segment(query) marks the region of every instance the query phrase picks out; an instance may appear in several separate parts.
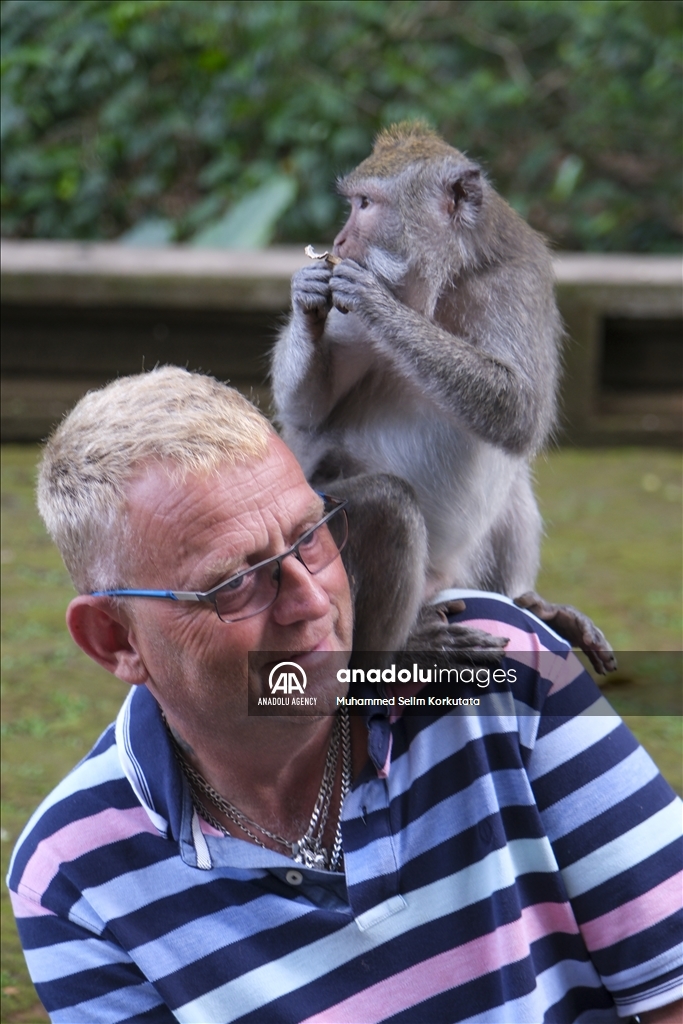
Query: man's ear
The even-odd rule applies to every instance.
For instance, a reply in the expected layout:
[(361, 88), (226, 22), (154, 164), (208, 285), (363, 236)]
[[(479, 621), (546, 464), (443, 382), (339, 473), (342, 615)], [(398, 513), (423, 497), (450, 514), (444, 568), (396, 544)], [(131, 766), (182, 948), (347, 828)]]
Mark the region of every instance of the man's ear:
[(149, 677), (146, 667), (132, 643), (132, 630), (127, 618), (111, 599), (86, 595), (82, 595), (72, 600), (67, 610), (66, 620), (69, 631), (74, 641), (87, 655), (104, 668), (122, 680), (133, 685), (146, 683)]

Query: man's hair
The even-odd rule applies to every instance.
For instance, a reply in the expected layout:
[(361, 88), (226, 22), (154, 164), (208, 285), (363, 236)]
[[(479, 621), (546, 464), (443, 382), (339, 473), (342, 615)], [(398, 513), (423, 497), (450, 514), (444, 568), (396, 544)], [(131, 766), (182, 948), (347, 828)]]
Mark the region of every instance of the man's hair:
[(86, 394), (57, 427), (45, 445), (39, 469), (37, 495), (38, 508), (48, 530), (56, 544), (77, 590), (82, 593), (125, 586), (119, 575), (125, 568), (126, 522), (126, 488), (143, 464), (162, 461), (179, 480), (188, 472), (213, 473), (221, 467), (265, 455), (272, 429), (267, 419), (240, 393), (211, 377), (168, 365), (142, 374), (120, 378), (102, 388)]

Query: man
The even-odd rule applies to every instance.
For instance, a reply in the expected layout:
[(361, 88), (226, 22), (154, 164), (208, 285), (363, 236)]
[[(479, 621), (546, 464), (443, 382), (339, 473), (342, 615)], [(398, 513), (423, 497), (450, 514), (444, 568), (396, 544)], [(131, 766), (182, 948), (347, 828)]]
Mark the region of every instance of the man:
[(39, 506), (79, 592), (68, 609), (68, 629), (87, 655), (132, 686), (116, 723), (34, 814), (16, 848), (8, 879), (27, 961), (41, 998), (56, 1022), (395, 1021), (612, 1021), (639, 1013), (644, 1021), (680, 1020), (680, 803), (560, 640), (530, 616), (496, 595), (466, 595), (461, 620), (509, 637), (516, 687), (504, 714), (414, 713), (411, 707), (372, 710), (367, 718), (315, 714), (275, 717), (248, 715), (247, 702), (267, 693), (272, 652), (284, 652), (311, 676), (308, 690), (328, 708), (347, 692), (335, 673), (319, 672), (319, 661), (349, 650), (353, 623), (349, 589), (339, 554), (345, 539), (344, 508), (312, 491), (292, 455), (259, 414), (235, 392), (204, 376), (169, 367), (116, 382), (85, 397), (55, 432), (45, 451), (39, 482)]

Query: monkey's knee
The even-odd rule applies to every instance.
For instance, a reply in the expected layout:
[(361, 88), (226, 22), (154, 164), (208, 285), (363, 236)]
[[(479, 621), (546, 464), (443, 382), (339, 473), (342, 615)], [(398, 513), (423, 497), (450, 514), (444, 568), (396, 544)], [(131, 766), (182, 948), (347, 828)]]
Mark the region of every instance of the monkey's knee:
[(426, 556), (426, 529), (415, 491), (409, 483), (401, 478), (390, 474), (364, 474), (341, 482), (334, 488), (349, 500), (348, 512), (350, 524), (354, 524), (355, 532), (372, 535), (376, 541), (383, 543), (392, 542), (402, 547), (406, 546), (423, 548)]
[(427, 560), (427, 533), (425, 523), (413, 488), (400, 478), (389, 475), (368, 475), (340, 481), (341, 486), (332, 488), (348, 499), (349, 540), (344, 553), (346, 565), (353, 582), (356, 615), (355, 648), (363, 650), (379, 650), (396, 649), (402, 645), (416, 617), (423, 598)]

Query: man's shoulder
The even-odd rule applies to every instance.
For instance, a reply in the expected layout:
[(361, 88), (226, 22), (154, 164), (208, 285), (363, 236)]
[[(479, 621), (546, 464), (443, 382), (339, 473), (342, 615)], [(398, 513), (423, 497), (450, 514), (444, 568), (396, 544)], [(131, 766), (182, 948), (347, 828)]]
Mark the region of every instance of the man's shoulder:
[[(55, 868), (60, 861), (72, 859), (95, 839), (95, 833), (106, 834), (105, 817), (112, 818), (116, 813), (139, 805), (123, 771), (116, 744), (115, 727), (113, 722), (102, 734), (90, 751), (41, 803), (29, 820), (18, 840), (10, 864), (7, 881), (9, 888), (15, 891), (34, 873), (40, 862), (40, 875)], [(47, 860), (56, 862), (48, 867)]]
[(504, 635), (510, 639), (509, 649), (522, 652), (542, 650), (565, 656), (570, 651), (570, 645), (550, 627), (531, 612), (518, 606), (507, 596), (494, 592), (456, 588), (451, 588), (436, 595), (432, 603), (462, 600), (465, 608), (453, 617), (451, 621), (467, 623), (494, 635)]

